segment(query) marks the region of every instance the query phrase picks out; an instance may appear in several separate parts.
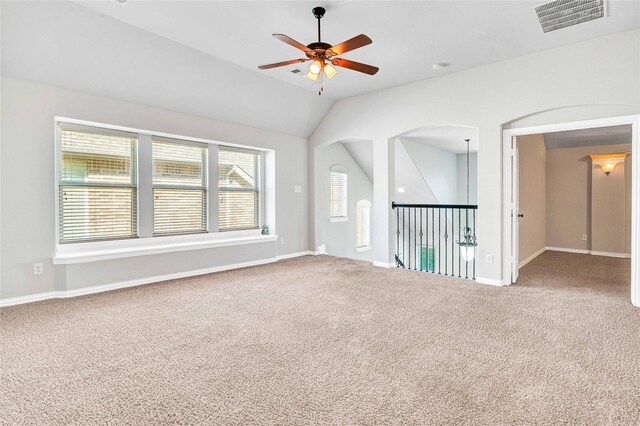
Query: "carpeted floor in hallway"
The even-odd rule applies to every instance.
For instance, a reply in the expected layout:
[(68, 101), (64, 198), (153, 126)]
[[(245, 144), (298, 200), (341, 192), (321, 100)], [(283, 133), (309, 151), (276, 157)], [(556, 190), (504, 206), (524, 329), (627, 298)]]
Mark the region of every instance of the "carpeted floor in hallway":
[(297, 258), (266, 265), (75, 298), (3, 308), (0, 312), (0, 424), (335, 424), (640, 424), (640, 311), (629, 302), (629, 260), (573, 254), (546, 252), (522, 269), (519, 284), (500, 288), (424, 273), (374, 267), (367, 263), (324, 256)]

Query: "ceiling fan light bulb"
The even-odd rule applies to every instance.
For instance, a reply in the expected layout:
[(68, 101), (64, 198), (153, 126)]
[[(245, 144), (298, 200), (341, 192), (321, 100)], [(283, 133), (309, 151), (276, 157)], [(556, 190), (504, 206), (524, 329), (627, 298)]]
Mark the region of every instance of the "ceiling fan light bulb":
[(333, 78), (336, 74), (337, 72), (336, 68), (331, 65), (332, 64), (326, 63), (323, 69), (325, 71), (324, 72), (329, 79)]
[(321, 72), (322, 68), (322, 64), (320, 61), (316, 59), (311, 64), (309, 68), (309, 72), (316, 75), (316, 76)]
[(310, 69), (306, 76), (310, 79), (310, 80), (315, 81), (318, 79), (318, 74), (315, 74), (311, 72), (311, 70)]

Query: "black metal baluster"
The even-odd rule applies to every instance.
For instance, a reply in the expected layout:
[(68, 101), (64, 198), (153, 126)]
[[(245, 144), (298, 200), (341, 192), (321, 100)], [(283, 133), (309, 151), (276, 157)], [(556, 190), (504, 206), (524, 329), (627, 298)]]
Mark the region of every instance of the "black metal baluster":
[(448, 255), (447, 257), (448, 251), (448, 230), (447, 226), (448, 222), (447, 217), (447, 210), (445, 207), (444, 212), (444, 244), (444, 251), (445, 271), (444, 275), (448, 275)]
[(408, 251), (408, 269), (411, 269), (411, 208), (408, 208), (408, 237), (407, 249)]
[[(461, 235), (460, 228), (461, 230), (461, 209), (458, 209), (458, 241), (460, 241)], [(461, 254), (459, 249), (458, 252), (458, 277), (461, 277)]]
[(399, 247), (400, 239), (399, 218), (399, 212), (400, 208), (396, 207), (396, 220), (397, 224), (396, 229), (396, 240), (397, 244), (396, 253), (396, 265), (399, 269), (400, 266), (398, 261), (399, 259)]
[(405, 209), (403, 206), (402, 211), (402, 245), (403, 249), (402, 258), (403, 268), (407, 267), (406, 266), (406, 261), (405, 256), (406, 252), (405, 247)]
[[(465, 212), (465, 232), (468, 225), (468, 207)], [(465, 260), (465, 278), (468, 279), (468, 261)], [(466, 246), (465, 249), (466, 251)]]
[(424, 270), (423, 269), (423, 258), (422, 254), (423, 238), (423, 212), (421, 207), (420, 209), (420, 258), (420, 271)]
[(454, 251), (455, 245), (455, 232), (454, 228), (455, 222), (455, 212), (453, 208), (452, 207), (451, 226), (451, 254), (452, 268), (452, 272), (451, 276), (455, 276), (455, 255)]
[(438, 274), (441, 274), (441, 238), (442, 234), (441, 221), (441, 210), (442, 209), (438, 208), (438, 238)]
[(416, 270), (416, 266), (418, 266), (418, 254), (417, 250), (418, 240), (418, 212), (414, 207), (413, 212), (413, 230), (414, 234), (413, 239), (413, 254), (415, 257), (413, 260), (413, 268), (414, 272)]
[[(478, 253), (476, 248), (472, 249), (476, 252), (474, 253), (473, 266), (473, 272), (472, 270), (473, 276), (474, 281), (476, 277), (476, 257)], [(476, 211), (474, 208), (473, 213), (473, 235), (475, 238), (476, 234)]]
[(431, 272), (435, 273), (435, 212), (434, 208), (431, 209), (432, 225), (432, 238), (431, 243), (433, 247), (432, 255), (433, 259), (433, 267)]

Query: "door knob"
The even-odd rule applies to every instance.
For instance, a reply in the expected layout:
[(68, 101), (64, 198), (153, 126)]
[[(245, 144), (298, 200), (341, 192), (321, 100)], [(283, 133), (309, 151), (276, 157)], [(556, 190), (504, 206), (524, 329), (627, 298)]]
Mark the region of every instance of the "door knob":
[(522, 213), (520, 213), (518, 214), (517, 215), (518, 218), (523, 218), (524, 216), (524, 214)]

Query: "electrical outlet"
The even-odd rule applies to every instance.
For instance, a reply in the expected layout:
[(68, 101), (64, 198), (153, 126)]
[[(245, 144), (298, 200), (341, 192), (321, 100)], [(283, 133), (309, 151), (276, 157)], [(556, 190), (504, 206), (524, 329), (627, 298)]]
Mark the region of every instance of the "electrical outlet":
[(582, 241), (587, 241), (587, 234), (582, 234)]
[(279, 239), (281, 245), (284, 245), (285, 243), (285, 239), (282, 235)]
[(493, 264), (493, 255), (489, 254), (487, 254), (486, 257), (486, 263), (489, 264)]
[(44, 268), (43, 263), (39, 262), (40, 263), (34, 263), (33, 266), (33, 274), (36, 275), (42, 275), (44, 272)]
[(294, 192), (297, 193), (301, 193), (302, 189), (301, 190), (301, 186), (296, 185), (295, 187), (294, 185)]

